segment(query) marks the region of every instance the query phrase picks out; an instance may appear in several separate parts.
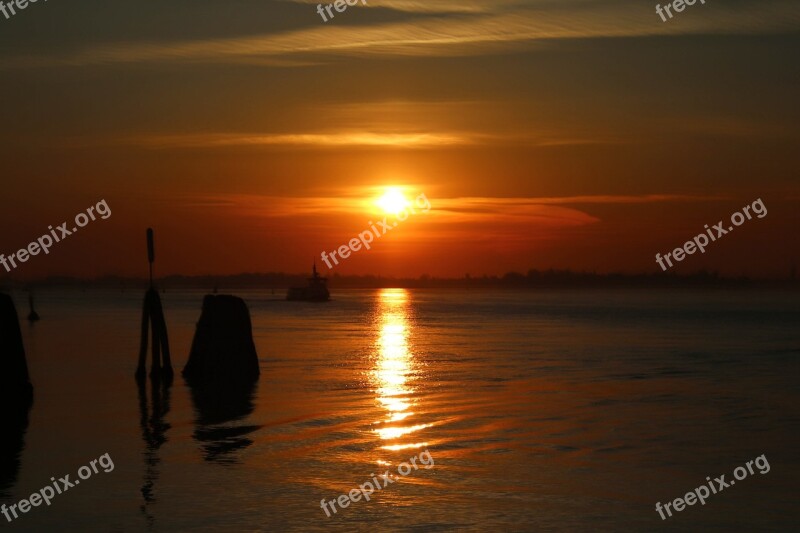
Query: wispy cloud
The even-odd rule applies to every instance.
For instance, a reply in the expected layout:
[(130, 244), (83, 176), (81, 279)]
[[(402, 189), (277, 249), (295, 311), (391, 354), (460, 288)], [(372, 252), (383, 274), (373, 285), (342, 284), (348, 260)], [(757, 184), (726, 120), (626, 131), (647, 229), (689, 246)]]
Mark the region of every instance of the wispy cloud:
[(347, 132), (329, 133), (264, 134), (244, 133), (218, 133), (175, 135), (159, 135), (130, 137), (109, 141), (98, 141), (104, 143), (130, 145), (156, 149), (179, 148), (204, 148), (246, 146), (267, 146), (328, 148), (335, 147), (379, 147), (422, 148), (474, 144), (479, 142), (479, 135), (452, 133), (426, 132), (410, 133)]
[(638, 141), (634, 139), (599, 135), (594, 138), (570, 136), (568, 131), (562, 136), (556, 133), (549, 134), (517, 133), (511, 134), (470, 132), (466, 131), (385, 132), (348, 130), (335, 132), (311, 133), (235, 133), (228, 132), (191, 134), (160, 134), (129, 136), (114, 138), (105, 137), (93, 138), (73, 138), (65, 144), (73, 148), (82, 148), (102, 146), (129, 146), (153, 150), (170, 149), (220, 149), (236, 147), (287, 148), (303, 149), (366, 148), (428, 149), (452, 146), (518, 146), (541, 147), (591, 145), (628, 144)]
[[(432, 209), (415, 217), (417, 223), (425, 222), (424, 236), (415, 231), (413, 239), (418, 242), (427, 241), (453, 236), (461, 239), (465, 238), (465, 232), (474, 237), (468, 228), (474, 225), (493, 228), (498, 232), (517, 234), (523, 239), (533, 229), (549, 230), (582, 226), (597, 223), (599, 219), (580, 210), (566, 206), (537, 203), (531, 199), (500, 199), (496, 198), (446, 199), (428, 197)], [(185, 198), (185, 206), (190, 207), (216, 205), (220, 209), (234, 215), (258, 219), (292, 218), (295, 229), (300, 231), (329, 226), (325, 221), (337, 219), (336, 225), (346, 232), (351, 225), (353, 230), (363, 227), (367, 220), (379, 220), (386, 214), (377, 206), (375, 197), (311, 197), (305, 198), (250, 195), (227, 195)], [(411, 238), (410, 234), (402, 238)]]
[[(718, 200), (723, 197), (664, 194), (644, 195), (598, 195), (555, 197), (468, 197), (446, 198), (426, 196), (432, 207), (430, 214), (440, 222), (455, 222), (474, 221), (489, 217), (495, 220), (519, 221), (526, 218), (546, 218), (569, 225), (577, 225), (598, 222), (596, 218), (570, 206), (597, 204), (644, 204), (660, 202), (701, 202)], [(310, 216), (374, 214), (378, 212), (376, 201), (383, 191), (380, 187), (347, 189), (339, 196), (284, 197), (276, 196), (236, 194), (212, 195), (193, 195), (185, 197), (183, 205), (211, 207), (234, 210), (238, 213), (263, 217), (306, 217)], [(418, 187), (404, 187), (407, 198), (412, 199), (419, 193)]]
[[(380, 2), (368, 0), (367, 4), (359, 3), (360, 7), (380, 8), (413, 13), (435, 13), (439, 14), (452, 13), (494, 13), (525, 5), (529, 6), (553, 4), (553, 0), (528, 0), (527, 2), (519, 0), (461, 0), (457, 2), (450, 0), (380, 0)], [(317, 0), (290, 0), (296, 3), (315, 5), (321, 3)], [(575, 0), (561, 0), (562, 4)]]
[[(9, 56), (0, 61), (1, 67), (72, 66), (136, 63), (172, 62), (242, 62), (276, 64), (292, 64), (326, 56), (371, 55), (418, 56), (453, 56), (479, 54), (528, 47), (536, 43), (559, 39), (692, 34), (752, 34), (800, 30), (800, 7), (795, 0), (770, 0), (762, 3), (708, 4), (683, 15), (679, 22), (661, 23), (650, 5), (639, 2), (568, 2), (563, 4), (541, 3), (515, 8), (508, 2), (491, 12), (487, 2), (474, 2), (466, 4), (471, 14), (427, 17), (420, 20), (352, 26), (319, 24), (312, 27), (283, 33), (232, 38), (185, 41), (181, 42), (107, 43), (60, 55), (38, 56)], [(389, 6), (421, 9), (422, 2), (394, 0)], [(445, 7), (441, 2), (432, 5)]]

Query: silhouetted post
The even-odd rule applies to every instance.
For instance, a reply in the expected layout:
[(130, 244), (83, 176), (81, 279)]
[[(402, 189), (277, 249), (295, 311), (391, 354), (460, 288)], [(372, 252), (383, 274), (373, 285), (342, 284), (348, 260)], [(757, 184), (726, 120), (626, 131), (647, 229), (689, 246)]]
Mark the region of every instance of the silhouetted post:
[(20, 454), (24, 446), (24, 436), (28, 426), (29, 411), (33, 401), (33, 389), (30, 382), (18, 315), (12, 299), (8, 294), (0, 294), (0, 405), (2, 405), (2, 433), (0, 437), (0, 500), (11, 497), (8, 492), (16, 483), (20, 465)]
[(148, 228), (147, 231), (148, 258), (149, 266), (149, 285), (150, 289), (154, 289), (153, 280), (153, 264), (155, 259), (154, 242), (154, 233), (152, 228)]
[(259, 363), (252, 335), (252, 327), (249, 311), (245, 302), (240, 298), (229, 295), (206, 295), (203, 302), (202, 312), (197, 327), (188, 361), (182, 373), (188, 379), (227, 383), (254, 381), (259, 377)]
[(254, 442), (245, 436), (255, 430), (259, 426), (230, 424), (249, 415), (254, 409), (253, 397), (260, 371), (258, 357), (253, 339), (251, 319), (246, 303), (240, 298), (229, 295), (206, 295), (192, 344), (189, 360), (183, 370), (183, 375), (191, 391), (194, 406), (198, 415), (194, 437), (203, 447), (205, 460), (225, 462), (232, 459), (231, 454), (248, 446)]
[(146, 293), (143, 308), (141, 326), (140, 349), (139, 358), (136, 375), (137, 379), (144, 379), (146, 372), (146, 361), (148, 337), (148, 330), (150, 299), (150, 292), (149, 289)]
[(150, 286), (145, 296), (142, 316), (139, 360), (136, 375), (137, 379), (144, 379), (146, 372), (146, 360), (148, 340), (148, 321), (152, 332), (152, 354), (151, 379), (160, 379), (163, 375), (167, 380), (171, 380), (173, 373), (170, 356), (167, 330), (160, 298), (153, 282), (153, 263), (155, 259), (153, 230), (148, 227), (147, 234), (148, 255), (150, 278)]
[(32, 398), (32, 387), (30, 383), (25, 353), (19, 322), (19, 318), (12, 298), (7, 294), (0, 294), (0, 393), (4, 406), (10, 403), (14, 405), (29, 404)]

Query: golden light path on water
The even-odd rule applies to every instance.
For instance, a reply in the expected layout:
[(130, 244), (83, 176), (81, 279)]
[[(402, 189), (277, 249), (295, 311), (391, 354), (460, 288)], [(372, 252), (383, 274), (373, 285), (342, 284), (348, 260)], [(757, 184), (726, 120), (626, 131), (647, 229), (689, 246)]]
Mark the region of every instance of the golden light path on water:
[(410, 305), (409, 293), (404, 289), (383, 289), (378, 294), (378, 325), (379, 331), (376, 346), (378, 355), (372, 375), (376, 388), (377, 400), (386, 411), (386, 417), (374, 431), (385, 443), (381, 448), (393, 451), (427, 446), (427, 442), (401, 443), (397, 441), (431, 425), (429, 424), (410, 424), (405, 422), (415, 414), (412, 412), (415, 374), (415, 362), (414, 355), (409, 346), (409, 336), (411, 332)]

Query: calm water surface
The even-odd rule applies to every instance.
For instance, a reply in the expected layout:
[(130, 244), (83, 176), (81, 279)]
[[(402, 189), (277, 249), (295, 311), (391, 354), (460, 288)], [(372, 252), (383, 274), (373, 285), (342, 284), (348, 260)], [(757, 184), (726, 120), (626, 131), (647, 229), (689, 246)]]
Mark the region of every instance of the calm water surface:
[[(137, 387), (134, 379), (142, 292), (42, 291), (37, 295), (41, 323), (22, 326), (35, 395), (16, 478), (0, 494), (5, 503), (16, 502), (50, 482), (109, 452), (115, 470), (94, 476), (10, 524), (0, 517), (4, 531), (519, 531), (797, 530), (796, 492), (800, 443), (800, 330), (800, 304), (795, 292), (617, 291), (474, 292), (386, 289), (335, 292), (335, 301), (321, 305), (285, 302), (269, 292), (235, 291), (249, 303), (262, 373), (256, 389), (238, 391), (225, 403), (202, 397), (181, 379), (204, 293), (172, 290), (162, 294), (177, 377), (170, 388)], [(769, 474), (756, 474), (663, 522), (653, 506), (684, 495), (711, 477), (726, 473), (764, 453), (770, 462)], [(328, 518), (320, 505), (415, 456), (427, 448), (436, 462), (432, 469), (422, 468)], [(25, 294), (15, 293), (18, 310), (26, 315)]]

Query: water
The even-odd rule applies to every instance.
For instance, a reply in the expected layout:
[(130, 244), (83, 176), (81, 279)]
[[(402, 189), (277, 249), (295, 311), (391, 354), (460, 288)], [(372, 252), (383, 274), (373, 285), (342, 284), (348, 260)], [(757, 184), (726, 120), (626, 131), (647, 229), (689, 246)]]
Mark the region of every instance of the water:
[[(36, 394), (15, 481), (3, 491), (2, 502), (13, 504), (49, 483), (108, 453), (115, 470), (100, 472), (9, 524), (0, 516), (2, 527), (10, 531), (524, 531), (790, 530), (799, 518), (795, 500), (800, 432), (798, 373), (800, 307), (796, 294), (783, 292), (577, 291), (511, 292), (396, 290), (334, 291), (335, 301), (318, 305), (278, 301), (270, 292), (238, 291), (250, 307), (262, 374), (255, 391), (243, 390), (223, 406), (195, 396), (178, 374), (187, 358), (203, 292), (169, 291), (162, 295), (177, 377), (170, 389), (137, 388), (133, 375), (136, 365), (142, 292), (39, 291), (36, 304), (43, 320), (33, 326), (21, 324)], [(653, 506), (682, 496), (697, 486), (765, 454), (771, 471), (753, 475), (662, 522)], [(320, 505), (405, 462), (428, 449), (435, 465), (417, 470), (328, 517)], [(25, 294), (16, 293), (17, 310), (26, 315)]]

